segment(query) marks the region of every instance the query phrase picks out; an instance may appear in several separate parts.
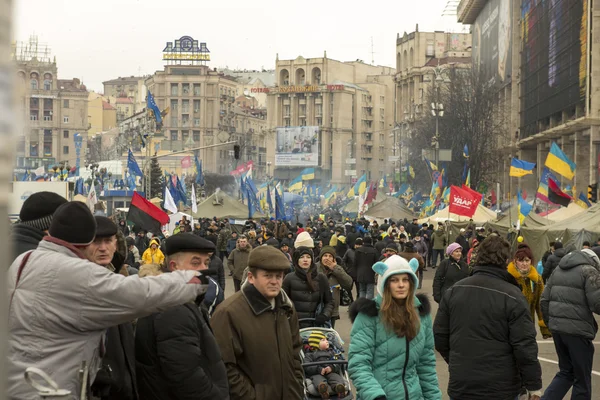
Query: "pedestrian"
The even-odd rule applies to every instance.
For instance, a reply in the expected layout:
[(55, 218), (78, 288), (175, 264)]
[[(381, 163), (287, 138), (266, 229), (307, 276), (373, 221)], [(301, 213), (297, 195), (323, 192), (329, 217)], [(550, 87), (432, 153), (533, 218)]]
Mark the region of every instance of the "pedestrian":
[(52, 222), (54, 212), (58, 207), (67, 202), (65, 198), (55, 193), (44, 191), (31, 194), (24, 202), (19, 213), (19, 221), (12, 226), (10, 238), (12, 245), (12, 252), (11, 262), (20, 255), (28, 251), (36, 249), (41, 240), (45, 237)]
[(418, 278), (418, 285), (417, 289), (422, 289), (423, 271), (425, 265), (424, 260), (421, 255), (418, 254), (413, 242), (407, 242), (404, 247), (404, 251), (397, 254), (401, 257), (409, 261), (413, 258), (417, 260), (418, 264), (417, 276)]
[(528, 304), (532, 320), (536, 321), (536, 313), (539, 327), (544, 339), (548, 339), (552, 336), (544, 321), (541, 309), (541, 299), (544, 288), (543, 280), (541, 276), (533, 266), (533, 253), (530, 247), (525, 242), (518, 245), (513, 259), (509, 264), (507, 268), (508, 272), (516, 279)]
[(226, 252), (227, 256), (224, 258), (221, 259), (224, 260), (231, 254), (236, 247), (238, 238), (238, 233), (234, 231), (233, 230), (227, 244)]
[(219, 232), (217, 240), (217, 256), (221, 259), (225, 259), (227, 252), (227, 246), (229, 239), (231, 235), (231, 232), (229, 228), (225, 223), (221, 223)]
[[(419, 232), (418, 231), (413, 240), (413, 244), (414, 248), (424, 261), (424, 266), (422, 270), (422, 271), (426, 271), (428, 251), (428, 247), (426, 242), (421, 236)], [(422, 286), (422, 278), (420, 274), (419, 279), (420, 279), (420, 283)]]
[(118, 227), (120, 231), (121, 229), (122, 234), (126, 237), (129, 235), (130, 231), (128, 226), (125, 220), (120, 218)]
[(209, 253), (210, 259), (208, 269), (214, 273), (215, 278), (223, 292), (225, 291), (225, 286), (226, 284), (224, 266), (222, 260), (214, 253)]
[(158, 238), (154, 238), (150, 241), (149, 248), (144, 251), (142, 257), (142, 264), (163, 264), (165, 258), (163, 253), (159, 247), (160, 245)]
[(433, 282), (433, 296), (435, 301), (439, 304), (441, 301), (446, 290), (447, 290), (459, 281), (469, 276), (471, 271), (467, 263), (462, 258), (462, 247), (457, 243), (452, 243), (447, 248), (445, 253), (449, 256), (441, 262), (436, 272)]
[(139, 269), (141, 261), (140, 255), (138, 250), (135, 246), (135, 240), (131, 237), (126, 237), (127, 255), (125, 262), (128, 266), (137, 269)]
[[(226, 369), (214, 335), (209, 324), (209, 312), (201, 296), (192, 302), (173, 307), (161, 312), (153, 314), (139, 320), (137, 324), (135, 341), (136, 349), (138, 383), (141, 399), (147, 400), (222, 399), (228, 399), (229, 388)], [(167, 269), (171, 271), (202, 271), (207, 269), (210, 261), (210, 253), (214, 253), (216, 249), (213, 243), (190, 233), (181, 233), (166, 239)]]
[(367, 236), (363, 240), (363, 245), (355, 251), (355, 258), (359, 297), (365, 297), (368, 299), (374, 299), (375, 274), (371, 267), (379, 260), (378, 253), (372, 245), (372, 238)]
[(8, 273), (8, 293), (10, 300), (7, 324), (8, 337), (7, 358), (7, 397), (12, 400), (38, 400), (40, 395), (23, 379), (26, 368), (34, 366), (48, 374), (57, 384), (60, 389), (68, 390), (75, 394), (81, 393), (81, 378), (79, 372), (84, 362), (89, 371), (88, 382), (94, 382), (102, 358), (105, 354), (105, 331), (110, 327), (125, 323), (157, 311), (191, 301), (206, 291), (206, 286), (198, 284), (207, 279), (196, 271), (180, 271), (151, 279), (142, 279), (116, 274), (90, 261), (87, 250), (95, 238), (96, 222), (87, 206), (79, 201), (62, 204), (54, 213), (48, 236), (44, 237), (37, 249), (19, 256), (10, 267)]
[(239, 400), (302, 399), (304, 394), (303, 389), (304, 376), (301, 364), (300, 353), (302, 345), (299, 332), (298, 316), (291, 301), (285, 292), (281, 290), (284, 274), (289, 268), (288, 260), (280, 251), (269, 245), (253, 249), (248, 260), (249, 269), (246, 282), (240, 291), (227, 299), (220, 305), (211, 320), (211, 325), (225, 365), (229, 382), (229, 391), (231, 400)]
[(230, 254), (228, 258), (228, 267), (232, 273), (235, 291), (236, 292), (240, 291), (241, 287), (241, 282), (243, 275), (243, 270), (247, 267), (248, 259), (252, 247), (248, 241), (247, 236), (241, 235), (238, 240), (236, 247)]
[[(138, 392), (135, 371), (135, 349), (134, 330), (132, 320), (110, 328), (106, 332), (106, 337), (105, 353), (102, 359), (102, 365), (91, 387), (92, 395), (103, 400), (133, 400), (138, 399)], [(118, 231), (121, 242), (124, 241), (122, 230), (107, 217), (96, 216), (96, 237), (86, 250), (89, 260), (107, 269), (113, 273), (120, 273), (126, 256), (125, 243), (119, 244), (117, 238)], [(121, 247), (121, 252), (117, 251), (117, 247)]]
[[(330, 321), (333, 312), (334, 304), (327, 277), (323, 274), (318, 272), (314, 259), (313, 251), (310, 245), (311, 239), (302, 240), (307, 232), (303, 232), (298, 237), (295, 244), (296, 249), (293, 255), (294, 272), (285, 276), (282, 287), (293, 304), (300, 320), (300, 327), (319, 326), (323, 326)], [(314, 321), (302, 321), (302, 319), (314, 319)]]
[(523, 387), (527, 392), (527, 399), (539, 400), (542, 388), (541, 367), (538, 358), (538, 346), (536, 340), (536, 332), (527, 303), (516, 281), (506, 270), (510, 254), (510, 245), (503, 237), (492, 235), (479, 244), (477, 264), (470, 277), (461, 280), (444, 292), (434, 323), (435, 348), (449, 365), (450, 378), (447, 391), (450, 399), (478, 399), (501, 400), (516, 399)]
[[(363, 239), (359, 237), (355, 241), (353, 247), (349, 248), (343, 258), (343, 267), (347, 273), (352, 279), (354, 284), (357, 288), (357, 295), (358, 293), (357, 279), (356, 264), (356, 249), (360, 248), (363, 244)], [(350, 298), (353, 299), (352, 288), (349, 291)]]
[(468, 240), (466, 237), (466, 230), (462, 227), (459, 232), (459, 235), (456, 237), (455, 242), (459, 244), (461, 246), (462, 250), (462, 258), (465, 259), (470, 249), (469, 242), (468, 244)]
[(430, 240), (432, 251), (432, 262), (431, 267), (435, 269), (437, 266), (438, 256), (441, 262), (444, 258), (443, 254), (446, 247), (446, 235), (443, 224), (438, 224), (438, 229), (434, 232), (433, 232)]
[(384, 248), (383, 253), (381, 256), (378, 261), (383, 261), (393, 255), (397, 255), (399, 251), (399, 247), (398, 244), (392, 241), (389, 241), (386, 245), (385, 250)]
[(545, 322), (551, 332), (558, 357), (559, 371), (545, 391), (543, 400), (554, 400), (563, 399), (572, 387), (572, 399), (592, 399), (592, 384), (591, 379), (595, 346), (592, 342), (596, 336), (598, 328), (593, 314), (600, 314), (600, 261), (598, 257), (599, 247), (571, 252), (563, 257), (555, 271), (546, 282), (546, 287), (542, 295), (541, 308)]
[(353, 280), (345, 271), (336, 259), (336, 252), (331, 246), (326, 246), (321, 251), (317, 265), (317, 270), (328, 278), (329, 284), (333, 299), (334, 304), (331, 316), (331, 327), (335, 330), (335, 321), (340, 319), (339, 309), (341, 300), (341, 290), (351, 291)]
[(353, 322), (350, 341), (348, 371), (359, 397), (365, 399), (407, 400), (412, 399), (442, 400), (437, 377), (430, 303), (424, 294), (415, 295), (418, 282), (415, 272), (419, 265), (415, 258), (410, 263), (398, 255), (393, 255), (384, 262), (377, 262), (372, 269), (379, 274), (377, 297), (373, 300), (360, 298), (350, 306), (350, 315)]
[(547, 282), (553, 272), (559, 264), (561, 260), (566, 254), (566, 250), (563, 246), (562, 242), (556, 241), (551, 249), (552, 253), (548, 258), (545, 264), (543, 265), (544, 269), (542, 275), (545, 284)]
[(470, 268), (472, 269), (474, 266), (476, 262), (477, 255), (479, 242), (476, 238), (473, 238), (471, 246), (467, 255), (467, 257), (466, 261)]

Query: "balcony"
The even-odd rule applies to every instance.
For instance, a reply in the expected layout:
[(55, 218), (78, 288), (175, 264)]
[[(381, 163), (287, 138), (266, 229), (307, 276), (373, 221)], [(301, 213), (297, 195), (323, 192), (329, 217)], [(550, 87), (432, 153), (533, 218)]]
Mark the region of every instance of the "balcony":
[(315, 98), (315, 104), (322, 104), (322, 97), (320, 96), (316, 97)]
[(473, 24), (480, 12), (486, 4), (488, 0), (461, 0), (457, 8), (457, 22), (467, 25)]

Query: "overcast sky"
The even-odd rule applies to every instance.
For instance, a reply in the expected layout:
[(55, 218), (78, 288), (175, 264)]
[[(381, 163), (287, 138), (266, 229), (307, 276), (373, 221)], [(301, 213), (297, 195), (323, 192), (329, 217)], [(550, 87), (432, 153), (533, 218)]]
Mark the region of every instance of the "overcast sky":
[(455, 32), (467, 31), (463, 26), (455, 23), (455, 17), (441, 16), (449, 0), (367, 1), (314, 0), (292, 1), (270, 0), (243, 1), (239, 0), (203, 1), (181, 0), (101, 0), (16, 0), (15, 28), (14, 37), (17, 41), (28, 40), (31, 34), (37, 35), (40, 43), (48, 44), (57, 60), (60, 79), (79, 77), (91, 90), (102, 91), (102, 81), (124, 76), (153, 73), (162, 68), (161, 53), (167, 42), (188, 35), (202, 42), (206, 42), (211, 54), (210, 66), (246, 69), (275, 68), (276, 53), (282, 59), (291, 59), (301, 55), (307, 58), (321, 57), (326, 49), (328, 57), (344, 61), (360, 59), (371, 62), (371, 36), (373, 40), (375, 64), (395, 67), (395, 41), (397, 33), (412, 32), (418, 22), (420, 31), (445, 30)]

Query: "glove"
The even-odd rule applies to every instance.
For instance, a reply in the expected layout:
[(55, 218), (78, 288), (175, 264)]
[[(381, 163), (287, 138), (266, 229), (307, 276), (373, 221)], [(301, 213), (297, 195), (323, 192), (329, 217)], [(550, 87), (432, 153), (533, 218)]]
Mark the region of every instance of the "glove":
[(315, 317), (315, 324), (319, 326), (321, 326), (325, 324), (326, 322), (330, 320), (331, 319), (324, 314), (320, 314)]
[(208, 276), (201, 274), (203, 273), (198, 273), (200, 274), (196, 276), (191, 279), (188, 283), (191, 284), (197, 284), (208, 285), (209, 283)]

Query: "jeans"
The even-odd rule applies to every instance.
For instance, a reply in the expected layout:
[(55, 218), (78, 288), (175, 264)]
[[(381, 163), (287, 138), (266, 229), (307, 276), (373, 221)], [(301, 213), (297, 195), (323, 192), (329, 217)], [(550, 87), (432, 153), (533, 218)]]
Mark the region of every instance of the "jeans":
[(438, 256), (438, 254), (440, 258), (440, 262), (443, 261), (444, 257), (444, 250), (435, 250), (434, 248), (432, 255), (432, 261), (431, 266), (435, 268), (437, 264)]
[(563, 399), (571, 387), (573, 387), (571, 398), (579, 400), (586, 400), (591, 399), (592, 388), (591, 383), (592, 367), (594, 351), (594, 346), (591, 340), (582, 337), (559, 333), (552, 332), (555, 347), (559, 360), (559, 371), (545, 391), (542, 400), (554, 400)]
[(373, 283), (360, 283), (359, 290), (359, 297), (362, 298), (364, 297), (368, 299), (373, 299), (374, 297), (374, 288), (375, 284)]

